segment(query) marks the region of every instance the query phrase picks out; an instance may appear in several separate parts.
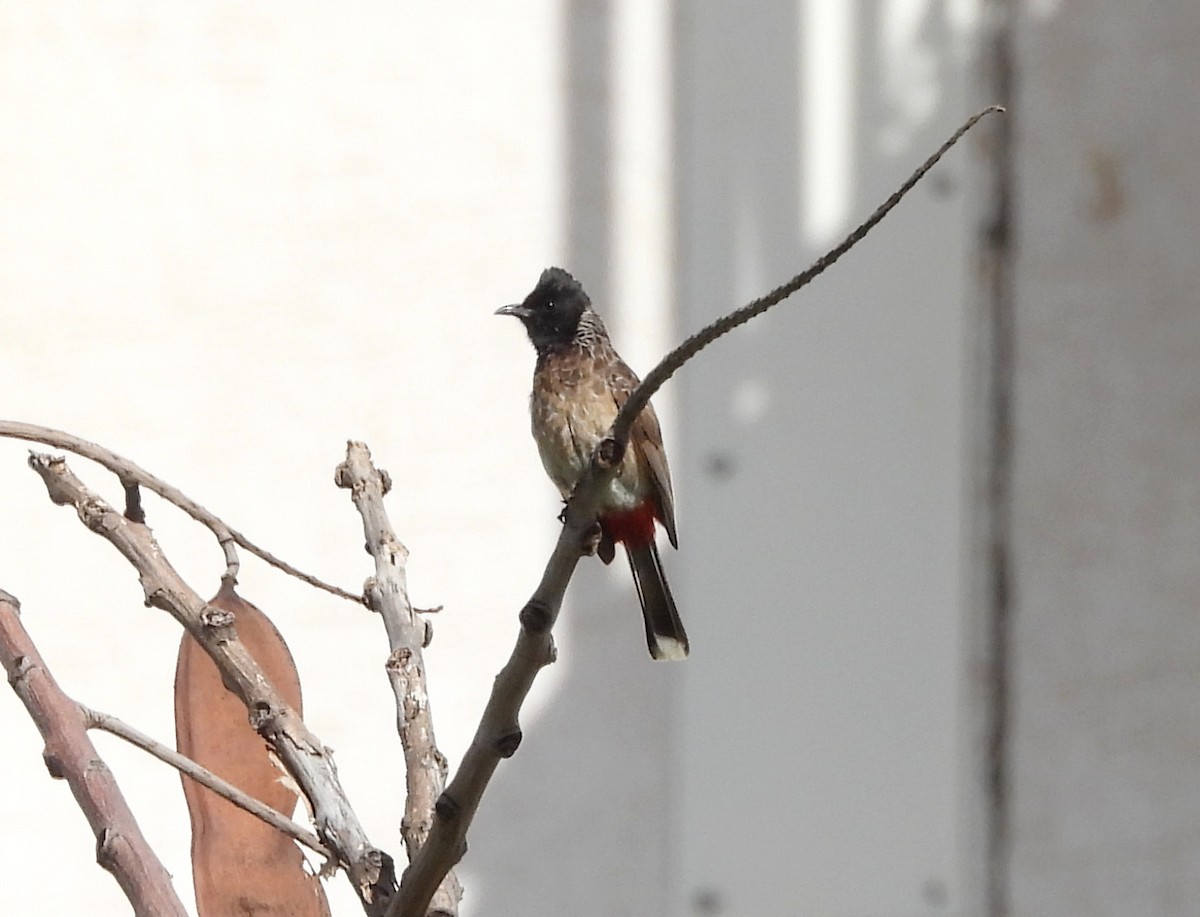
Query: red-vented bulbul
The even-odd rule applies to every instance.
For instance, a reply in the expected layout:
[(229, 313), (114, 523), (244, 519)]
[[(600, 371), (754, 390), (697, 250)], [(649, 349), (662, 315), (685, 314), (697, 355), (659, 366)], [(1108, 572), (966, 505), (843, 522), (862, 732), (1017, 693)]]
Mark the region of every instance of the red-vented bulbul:
[[(532, 430), (543, 465), (564, 499), (568, 498), (589, 463), (594, 450), (609, 429), (619, 409), (638, 384), (638, 378), (613, 349), (605, 327), (579, 282), (566, 271), (552, 267), (544, 271), (535, 289), (521, 303), (502, 307), (496, 313), (519, 317), (537, 353), (531, 398)], [(689, 643), (664, 575), (655, 542), (655, 519), (662, 523), (673, 546), (677, 547), (671, 480), (658, 419), (649, 404), (633, 424), (626, 452), (604, 495), (599, 516), (601, 535), (597, 553), (606, 564), (612, 562), (617, 541), (625, 546), (643, 612), (649, 652), (656, 659), (682, 659), (688, 655)]]

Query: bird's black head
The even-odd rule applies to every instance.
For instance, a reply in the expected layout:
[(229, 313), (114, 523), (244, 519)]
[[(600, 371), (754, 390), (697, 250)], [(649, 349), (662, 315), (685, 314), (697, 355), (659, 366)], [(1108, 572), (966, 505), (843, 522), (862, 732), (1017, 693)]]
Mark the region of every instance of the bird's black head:
[(590, 308), (590, 300), (577, 280), (565, 270), (551, 266), (543, 272), (537, 286), (521, 303), (502, 307), (496, 314), (516, 316), (522, 321), (532, 343), (539, 349), (570, 342), (575, 335), (582, 315)]

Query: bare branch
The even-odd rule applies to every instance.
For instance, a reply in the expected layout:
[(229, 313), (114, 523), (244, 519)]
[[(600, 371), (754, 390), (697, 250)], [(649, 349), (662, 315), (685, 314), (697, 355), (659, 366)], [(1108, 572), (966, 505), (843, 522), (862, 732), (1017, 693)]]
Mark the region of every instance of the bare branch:
[(93, 710), (80, 703), (79, 707), (86, 726), (112, 734), (136, 746), (296, 841), (329, 859), (336, 859), (333, 853), (321, 843), (316, 835), (197, 763), (184, 755), (139, 731), (113, 716)]
[(567, 506), (566, 521), (538, 588), (519, 614), (521, 627), (512, 655), (494, 681), (492, 692), (472, 741), (455, 776), (435, 806), (435, 816), (428, 840), (402, 876), (400, 888), (387, 917), (420, 917), (426, 913), (426, 907), (444, 874), (466, 853), (466, 833), (498, 762), (514, 754), (522, 739), (518, 713), (539, 670), (556, 658), (552, 634), (566, 589), (581, 554), (581, 547), (596, 515), (601, 489), (597, 478), (596, 483), (578, 489)]
[(226, 561), (226, 576), (236, 581), (239, 568), (235, 545), (241, 547), (285, 573), (322, 590), (360, 604), (363, 598), (301, 571), (253, 543), (218, 517), (171, 485), (153, 475), (136, 464), (104, 447), (68, 433), (21, 422), (0, 420), (0, 436), (34, 442), (71, 452), (96, 462), (118, 476), (124, 488), (132, 522), (142, 522), (140, 501), (131, 497), (131, 488), (135, 493), (137, 484), (143, 486), (179, 508), (209, 529), (218, 540)]
[(267, 741), (310, 802), (319, 839), (337, 854), (370, 916), (383, 914), (395, 888), (391, 857), (370, 844), (339, 783), (331, 754), (290, 706), (285, 703), (236, 634), (233, 614), (205, 602), (184, 582), (168, 561), (148, 528), (128, 520), (90, 490), (71, 472), (63, 459), (34, 453), (29, 459), (30, 466), (42, 477), (53, 503), (74, 506), (83, 524), (112, 543), (139, 573), (147, 604), (167, 611), (188, 630), (214, 661), (227, 687), (238, 696), (250, 712), (251, 725)]
[(522, 738), (518, 720), (520, 708), (540, 668), (555, 659), (551, 633), (566, 589), (581, 554), (586, 534), (596, 519), (601, 493), (619, 462), (634, 419), (666, 380), (693, 356), (722, 335), (757, 316), (809, 283), (864, 237), (974, 124), (989, 113), (1004, 110), (994, 105), (972, 116), (857, 229), (808, 269), (775, 290), (709, 325), (668, 354), (645, 378), (621, 408), (607, 437), (599, 444), (566, 507), (564, 526), (536, 592), (520, 613), (521, 628), (514, 651), (497, 678), (476, 733), (456, 775), (435, 806), (435, 819), (427, 842), (402, 876), (400, 889), (386, 917), (421, 917), (444, 872), (459, 861), (466, 851), (466, 834), (482, 795), (500, 759), (513, 755)]
[(929, 157), (909, 177), (895, 192), (841, 242), (821, 257), (808, 268), (771, 292), (718, 319), (684, 341), (666, 356), (642, 381), (619, 411), (608, 438), (621, 445), (615, 452), (618, 458), (627, 440), (633, 422), (660, 387), (693, 356), (723, 335), (770, 309), (808, 284), (838, 260), (866, 236), (961, 138), (983, 118), (990, 114), (1006, 112), (1002, 106), (992, 105), (971, 116)]
[[(336, 468), (335, 481), (339, 487), (350, 489), (353, 502), (362, 517), (366, 548), (375, 561), (375, 576), (367, 581), (363, 591), (369, 607), (381, 614), (391, 650), (386, 667), (397, 705), (397, 726), (405, 756), (407, 794), (401, 830), (410, 861), (425, 843), (432, 823), (434, 806), (446, 783), (447, 761), (436, 745), (425, 674), (422, 649), (426, 642), (427, 625), (414, 612), (407, 593), (406, 566), (408, 551), (394, 533), (382, 499), (390, 489), (390, 480), (373, 465), (367, 445), (352, 441), (347, 444), (346, 460)], [(429, 908), (431, 914), (456, 916), (463, 889), (451, 869), (442, 879)]]
[(10, 594), (0, 591), (0, 660), (8, 674), (9, 683), (21, 699), (46, 743), (44, 758), (52, 777), (66, 779), (96, 838), (97, 862), (115, 877), (139, 917), (188, 917), (173, 888), (170, 876), (145, 839), (110, 771), (87, 736), (85, 719), (78, 705), (62, 692), (21, 623), (18, 603)]

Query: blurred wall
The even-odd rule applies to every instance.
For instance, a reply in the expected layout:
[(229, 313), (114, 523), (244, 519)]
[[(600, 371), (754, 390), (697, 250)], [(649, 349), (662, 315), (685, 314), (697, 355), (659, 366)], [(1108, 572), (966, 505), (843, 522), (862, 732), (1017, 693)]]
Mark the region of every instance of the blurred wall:
[[(414, 604), (444, 607), (427, 660), (439, 743), (458, 762), (517, 629), (516, 615), (541, 573), (555, 534), (556, 495), (538, 465), (525, 407), (533, 356), (518, 327), (491, 312), (527, 292), (546, 263), (564, 261), (561, 13), (555, 3), (523, 3), (519, 14), (482, 4), (279, 4), (118, 2), (109, 4), (8, 4), (0, 17), (0, 415), (66, 429), (114, 448), (179, 487), (260, 543), (308, 571), (355, 591), (372, 571), (348, 494), (332, 484), (347, 438), (364, 439), (396, 485), (389, 502), (395, 528), (410, 550), (409, 583)], [(144, 608), (135, 575), (107, 544), (83, 530), (71, 512), (52, 506), (25, 462), (25, 443), (0, 442), (0, 580), (23, 601), (25, 624), (68, 693), (163, 739), (172, 736), (170, 691), (179, 630), (164, 614)], [(242, 554), (241, 593), (269, 613), (289, 640), (304, 681), (307, 722), (335, 753), (341, 779), (372, 840), (398, 855), (404, 781), (381, 624), (360, 608), (301, 586)], [(0, 867), (5, 914), (127, 914), (116, 884), (94, 864), (93, 841), (65, 786), (47, 778), (35, 729), (12, 696), (0, 698), (4, 823), (22, 828)], [(185, 898), (189, 895), (187, 819), (177, 776), (103, 735), (96, 740)], [(211, 537), (150, 496), (148, 518), (172, 560), (203, 595), (215, 593), (222, 563)], [(562, 635), (564, 663), (542, 676), (525, 718), (535, 747), (538, 716), (554, 699), (573, 655), (569, 625)], [(344, 879), (328, 883), (337, 914), (362, 912)], [(72, 464), (109, 499), (120, 498), (117, 483), (80, 460)], [(463, 873), (474, 907), (486, 900), (470, 863)]]
[[(855, 251), (794, 298), (704, 354), (680, 378), (682, 435), (688, 461), (681, 482), (681, 553), (694, 653), (683, 675), (682, 781), (676, 820), (680, 884), (674, 914), (935, 914), (960, 911), (966, 901), (958, 760), (965, 509), (964, 336), (970, 288), (972, 144), (966, 144)], [(935, 148), (974, 104), (967, 79), (973, 20), (952, 3), (708, 3), (680, 6), (676, 80), (679, 301), (681, 331), (689, 331), (786, 280), (848, 233)]]
[[(329, 483), (347, 437), (366, 439), (396, 483), (390, 503), (418, 606), (444, 605), (427, 658), (438, 741), (456, 765), (555, 536), (556, 502), (527, 433), (526, 396), (533, 355), (517, 326), (490, 313), (524, 294), (547, 263), (570, 267), (592, 292), (627, 360), (644, 372), (675, 339), (795, 274), (868, 213), (969, 111), (994, 100), (1016, 105), (1007, 145), (992, 128), (959, 147), (859, 249), (792, 301), (705, 353), (656, 398), (675, 469), (681, 550), (664, 558), (694, 645), (685, 666), (650, 662), (624, 564), (582, 564), (558, 633), (559, 659), (534, 685), (520, 754), (499, 768), (463, 862), (464, 914), (1183, 915), (1196, 897), (1195, 741), (1197, 349), (1190, 105), (1200, 34), (1188, 0), (1156, 5), (1153, 15), (1117, 5), (914, 0), (717, 3), (616, 0), (398, 6), (367, 3), (6, 5), (0, 20), (0, 415), (72, 430), (138, 460), (283, 557), (354, 590), (369, 571), (349, 499)], [(0, 585), (24, 600), (24, 621), (69, 694), (167, 737), (176, 627), (143, 605), (135, 579), (113, 552), (40, 494), (20, 443), (0, 443)], [(335, 750), (342, 779), (374, 842), (398, 854), (402, 775), (378, 622), (243, 558), (242, 593), (271, 613), (290, 641), (305, 683), (308, 723)], [(2, 817), (34, 852), (0, 860), (6, 914), (128, 913), (66, 789), (45, 776), (35, 730), (12, 697), (0, 701)], [(175, 775), (103, 736), (97, 742), (184, 895), (188, 895), (186, 816)], [(152, 498), (149, 519), (175, 563), (202, 593), (215, 591), (222, 559), (210, 540)], [(360, 911), (341, 878), (329, 883), (336, 913)], [(77, 460), (90, 482), (115, 499), (113, 482)], [(1013, 435), (995, 439), (997, 403)]]
[(1200, 898), (1200, 465), (1200, 174), (1195, 153), (1200, 137), (1195, 111), (1200, 81), (1200, 10), (1192, 0), (1171, 0), (1144, 8), (1103, 0), (1090, 4), (1028, 3), (1016, 23), (1012, 62), (1016, 85), (1013, 292), (1011, 577), (1010, 906), (1013, 915), (1189, 915)]

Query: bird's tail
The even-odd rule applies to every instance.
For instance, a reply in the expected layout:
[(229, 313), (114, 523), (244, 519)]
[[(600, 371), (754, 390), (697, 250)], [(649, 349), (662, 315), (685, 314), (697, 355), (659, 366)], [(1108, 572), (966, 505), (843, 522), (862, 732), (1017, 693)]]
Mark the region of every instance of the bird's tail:
[(636, 548), (626, 544), (627, 554), (643, 612), (647, 641), (650, 653), (654, 659), (680, 660), (687, 657), (689, 650), (688, 639), (663, 572), (659, 555), (655, 544), (652, 540), (647, 545)]

